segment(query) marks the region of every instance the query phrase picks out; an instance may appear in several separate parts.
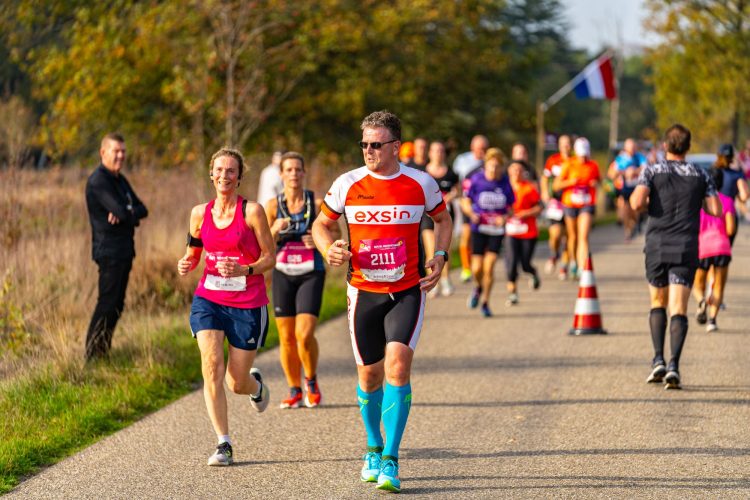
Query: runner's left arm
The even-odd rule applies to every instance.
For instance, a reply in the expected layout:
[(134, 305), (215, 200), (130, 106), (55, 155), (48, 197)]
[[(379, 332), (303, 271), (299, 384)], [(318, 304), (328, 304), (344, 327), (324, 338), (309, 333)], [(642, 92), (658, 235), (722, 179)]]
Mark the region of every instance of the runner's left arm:
[[(430, 215), (434, 222), (435, 250), (443, 250), (449, 253), (453, 226), (452, 220), (448, 212), (443, 205), (443, 209), (437, 213)], [(434, 256), (426, 263), (426, 267), (430, 269), (430, 274), (420, 280), (420, 289), (425, 292), (429, 292), (438, 284), (443, 268), (446, 263), (446, 258), (442, 256)]]
[(738, 193), (738, 197), (741, 202), (744, 203), (750, 198), (750, 188), (747, 183), (746, 179), (742, 178), (737, 180)]

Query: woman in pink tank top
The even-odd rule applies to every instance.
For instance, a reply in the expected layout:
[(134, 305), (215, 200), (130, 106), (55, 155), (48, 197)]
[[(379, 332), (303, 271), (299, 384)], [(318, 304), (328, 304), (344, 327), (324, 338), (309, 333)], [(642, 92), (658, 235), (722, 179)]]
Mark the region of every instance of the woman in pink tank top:
[[(263, 345), (268, 328), (267, 297), (263, 273), (273, 267), (275, 259), (274, 244), (262, 205), (242, 199), (237, 192), (244, 170), (244, 159), (238, 151), (224, 148), (212, 155), (209, 174), (216, 190), (216, 199), (193, 207), (191, 214), (187, 251), (178, 264), (179, 275), (185, 275), (199, 265), (202, 250), (206, 250), (204, 273), (196, 289), (191, 308), (190, 321), (191, 330), (200, 350), (204, 385), (204, 395), (209, 415), (218, 439), (217, 451), (208, 458), (208, 465), (224, 466), (233, 464), (233, 453), (228, 429), (227, 404), (224, 383), (235, 393), (250, 396), (250, 403), (256, 411), (261, 412), (267, 407), (270, 395), (258, 369), (252, 367), (257, 349)], [(225, 366), (223, 350), (225, 337), (229, 344), (229, 356)]]
[[(719, 217), (711, 216), (701, 209), (700, 216), (699, 253), (699, 266), (696, 272), (692, 292), (699, 304), (696, 315), (696, 319), (699, 324), (706, 324), (707, 333), (718, 330), (716, 319), (723, 301), (724, 290), (727, 282), (729, 266), (731, 259), (731, 247), (729, 235), (736, 231), (736, 224), (734, 200), (720, 192), (718, 196), (722, 205), (723, 215)], [(722, 169), (713, 167), (708, 171), (720, 191), (722, 186), (724, 178)], [(708, 293), (706, 297), (707, 281), (710, 283)]]

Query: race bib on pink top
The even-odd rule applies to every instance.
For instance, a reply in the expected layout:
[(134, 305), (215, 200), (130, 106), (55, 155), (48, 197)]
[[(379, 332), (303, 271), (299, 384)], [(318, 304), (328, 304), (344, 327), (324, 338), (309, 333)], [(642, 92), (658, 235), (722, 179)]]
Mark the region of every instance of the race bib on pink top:
[(218, 263), (224, 261), (233, 261), (239, 263), (241, 255), (230, 252), (217, 251), (212, 253), (207, 253), (206, 260), (206, 269), (207, 271), (204, 283), (204, 287), (208, 290), (221, 291), (246, 291), (246, 276), (230, 277), (224, 277), (219, 274), (217, 268)]
[(404, 238), (395, 238), (364, 239), (359, 242), (358, 261), (363, 277), (368, 281), (379, 282), (395, 282), (404, 277), (407, 260), (406, 244)]
[(304, 243), (300, 242), (288, 242), (277, 252), (275, 269), (288, 275), (295, 276), (308, 273), (314, 270), (314, 250), (306, 247)]

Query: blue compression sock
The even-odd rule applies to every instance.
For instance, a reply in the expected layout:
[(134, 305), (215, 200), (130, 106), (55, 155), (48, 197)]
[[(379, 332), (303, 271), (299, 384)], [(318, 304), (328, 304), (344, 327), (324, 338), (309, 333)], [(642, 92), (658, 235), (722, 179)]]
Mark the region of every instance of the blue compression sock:
[(383, 410), (382, 417), (386, 435), (386, 444), (383, 452), (383, 456), (398, 460), (398, 452), (411, 405), (412, 397), (411, 385), (408, 383), (403, 386), (392, 386), (386, 382), (382, 406)]
[(360, 411), (364, 424), (367, 435), (367, 439), (368, 451), (373, 451), (374, 447), (382, 450), (383, 446), (383, 439), (380, 431), (381, 413), (381, 408), (384, 392), (382, 387), (371, 393), (367, 393), (357, 386), (357, 395)]

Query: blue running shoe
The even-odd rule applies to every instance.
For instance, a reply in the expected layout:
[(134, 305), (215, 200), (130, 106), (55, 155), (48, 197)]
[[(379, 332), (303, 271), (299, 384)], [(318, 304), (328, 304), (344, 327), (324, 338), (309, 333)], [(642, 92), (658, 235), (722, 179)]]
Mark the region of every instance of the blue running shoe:
[(364, 482), (376, 482), (380, 473), (381, 465), (381, 454), (376, 452), (368, 452), (363, 456), (364, 463), (361, 472), (360, 480)]
[(479, 287), (475, 287), (472, 291), (467, 302), (468, 307), (472, 309), (474, 309), (478, 306), (481, 292), (481, 288)]
[(492, 313), (487, 303), (483, 303), (481, 307), (481, 312), (483, 316), (484, 317), (492, 317)]
[(401, 489), (401, 485), (399, 477), (398, 478), (399, 467), (398, 463), (393, 460), (387, 459), (382, 462), (380, 472), (377, 481), (377, 489), (398, 493)]

